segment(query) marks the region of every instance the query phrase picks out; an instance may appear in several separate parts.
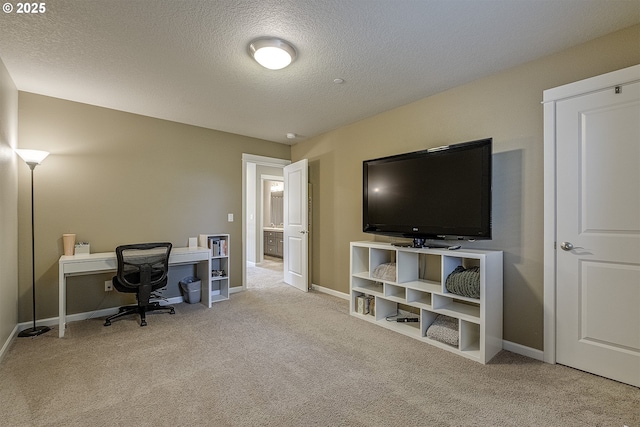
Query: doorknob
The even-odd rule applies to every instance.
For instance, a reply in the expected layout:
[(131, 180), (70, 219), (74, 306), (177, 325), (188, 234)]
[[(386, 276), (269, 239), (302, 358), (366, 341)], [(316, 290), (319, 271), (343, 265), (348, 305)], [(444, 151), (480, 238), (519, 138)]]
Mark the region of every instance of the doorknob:
[[(565, 242), (567, 241), (563, 242), (562, 242), (560, 246), (564, 251), (571, 251), (575, 249), (585, 249), (582, 247), (575, 246), (570, 242)], [(590, 253), (587, 249), (584, 253), (584, 254), (589, 253), (590, 255)]]
[(573, 248), (574, 250), (574, 245), (572, 243), (568, 242), (562, 242), (560, 248), (565, 251), (571, 251)]
[(300, 232), (301, 234), (305, 234), (308, 232), (305, 230), (301, 230)]

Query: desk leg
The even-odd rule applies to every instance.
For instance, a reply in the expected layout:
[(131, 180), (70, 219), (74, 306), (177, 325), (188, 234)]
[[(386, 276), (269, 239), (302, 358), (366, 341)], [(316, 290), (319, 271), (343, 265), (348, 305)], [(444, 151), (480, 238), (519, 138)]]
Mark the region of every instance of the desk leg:
[(66, 322), (66, 277), (64, 274), (62, 266), (59, 266), (59, 326), (59, 338), (64, 337)]

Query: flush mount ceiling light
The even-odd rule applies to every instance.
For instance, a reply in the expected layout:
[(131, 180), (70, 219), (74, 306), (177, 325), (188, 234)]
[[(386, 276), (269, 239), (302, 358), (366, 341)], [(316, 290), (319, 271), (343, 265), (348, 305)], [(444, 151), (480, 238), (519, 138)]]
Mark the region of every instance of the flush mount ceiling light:
[(270, 37), (266, 37), (253, 40), (248, 47), (249, 54), (261, 65), (266, 68), (273, 70), (278, 70), (284, 68), (294, 61), (296, 57), (296, 50), (292, 45), (282, 39)]

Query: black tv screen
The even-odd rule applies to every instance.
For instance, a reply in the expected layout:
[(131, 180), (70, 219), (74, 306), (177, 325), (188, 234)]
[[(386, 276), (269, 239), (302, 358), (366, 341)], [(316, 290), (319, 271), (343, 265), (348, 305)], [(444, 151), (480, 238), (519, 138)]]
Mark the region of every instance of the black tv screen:
[(363, 232), (418, 239), (491, 239), (492, 137), (481, 140), (364, 161), (363, 166)]

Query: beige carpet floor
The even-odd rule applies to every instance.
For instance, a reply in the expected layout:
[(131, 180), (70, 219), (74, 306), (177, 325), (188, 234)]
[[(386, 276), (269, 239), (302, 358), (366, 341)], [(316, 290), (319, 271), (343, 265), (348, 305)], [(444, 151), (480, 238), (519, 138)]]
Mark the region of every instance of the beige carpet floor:
[(31, 339), (15, 339), (0, 366), (0, 424), (4, 426), (445, 426), (640, 426), (640, 389), (558, 365), (550, 365), (505, 351), (485, 366), (349, 316), (346, 300), (315, 292), (303, 293), (271, 278), (267, 271), (252, 271), (265, 282), (208, 309), (199, 304), (178, 304), (175, 315), (149, 314), (147, 327), (141, 328), (135, 319), (115, 321), (111, 327), (104, 327), (100, 318), (70, 323), (65, 338), (59, 340), (56, 331)]
[(283, 280), (283, 260), (275, 257), (265, 256), (263, 261), (255, 265), (255, 267), (247, 267), (247, 287), (249, 290), (266, 288), (281, 285)]

